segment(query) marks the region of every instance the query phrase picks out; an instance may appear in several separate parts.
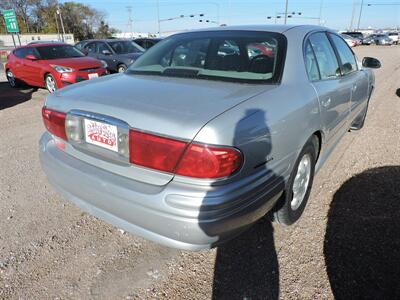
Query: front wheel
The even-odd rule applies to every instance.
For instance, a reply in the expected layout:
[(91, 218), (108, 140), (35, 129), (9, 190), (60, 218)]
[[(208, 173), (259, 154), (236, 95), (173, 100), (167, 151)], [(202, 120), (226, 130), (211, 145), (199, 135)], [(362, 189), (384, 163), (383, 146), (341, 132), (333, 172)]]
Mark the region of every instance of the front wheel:
[(47, 90), (51, 93), (53, 93), (58, 89), (57, 84), (52, 74), (47, 74), (45, 78), (45, 86)]
[(126, 65), (122, 64), (118, 66), (117, 71), (119, 73), (124, 73), (126, 71), (127, 67)]
[(304, 210), (309, 197), (314, 177), (316, 158), (319, 147), (318, 137), (314, 136), (309, 139), (303, 148), (295, 164), (287, 185), (281, 198), (278, 202), (273, 215), (274, 221), (286, 225), (290, 225), (296, 222), (302, 214)]

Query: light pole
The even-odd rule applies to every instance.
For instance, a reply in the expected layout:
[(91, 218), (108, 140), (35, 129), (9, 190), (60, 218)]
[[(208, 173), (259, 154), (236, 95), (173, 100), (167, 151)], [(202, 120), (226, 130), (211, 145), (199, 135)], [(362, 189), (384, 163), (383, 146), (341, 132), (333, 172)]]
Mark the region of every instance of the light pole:
[(285, 15), (284, 24), (287, 24), (288, 12), (288, 0), (286, 0), (285, 7)]
[(59, 42), (60, 40), (60, 35), (59, 26), (58, 22), (57, 13), (55, 13), (55, 17), (57, 32)]
[(159, 37), (161, 35), (160, 24), (160, 13), (159, 0), (157, 0), (157, 17), (158, 29), (158, 33)]

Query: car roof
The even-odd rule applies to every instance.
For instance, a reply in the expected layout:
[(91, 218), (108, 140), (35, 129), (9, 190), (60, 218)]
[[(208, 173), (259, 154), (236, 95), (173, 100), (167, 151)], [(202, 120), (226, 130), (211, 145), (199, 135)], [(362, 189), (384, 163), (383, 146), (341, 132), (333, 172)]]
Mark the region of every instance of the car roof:
[(68, 45), (70, 44), (59, 42), (46, 42), (42, 43), (33, 43), (26, 45), (17, 47), (16, 49), (31, 47), (38, 47), (51, 46), (55, 46)]
[(320, 26), (314, 25), (237, 25), (233, 26), (224, 26), (208, 28), (194, 30), (190, 32), (221, 31), (263, 31), (270, 32), (283, 33), (289, 30), (294, 28), (302, 30), (305, 32), (316, 30), (329, 30), (328, 28)]
[(83, 40), (77, 43), (85, 43), (101, 41), (102, 42), (107, 42), (124, 41), (131, 41), (131, 39), (127, 38), (110, 38), (106, 39), (93, 39)]

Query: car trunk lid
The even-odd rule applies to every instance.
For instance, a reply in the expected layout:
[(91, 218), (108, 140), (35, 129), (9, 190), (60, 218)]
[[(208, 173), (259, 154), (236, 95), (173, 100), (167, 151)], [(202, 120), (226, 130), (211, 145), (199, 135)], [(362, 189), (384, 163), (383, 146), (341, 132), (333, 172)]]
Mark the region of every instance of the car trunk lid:
[[(130, 128), (176, 139), (190, 142), (204, 125), (214, 118), (235, 106), (269, 89), (275, 88), (275, 85), (243, 84), (218, 81), (164, 77), (158, 76), (118, 74), (98, 79), (92, 82), (86, 82), (60, 90), (48, 98), (46, 105), (52, 109), (64, 112), (75, 110), (93, 113), (123, 121)], [(76, 157), (89, 163), (98, 165), (133, 179), (159, 185), (166, 184), (173, 178), (173, 174), (167, 174), (134, 166), (118, 166), (114, 163), (105, 161), (97, 162), (95, 155), (72, 147), (68, 151)]]

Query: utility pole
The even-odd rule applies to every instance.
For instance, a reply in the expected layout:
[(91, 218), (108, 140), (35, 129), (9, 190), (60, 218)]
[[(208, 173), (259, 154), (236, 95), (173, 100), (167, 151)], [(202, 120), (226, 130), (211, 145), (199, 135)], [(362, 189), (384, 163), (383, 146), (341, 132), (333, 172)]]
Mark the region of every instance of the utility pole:
[(157, 0), (157, 17), (158, 29), (158, 33), (159, 37), (161, 36), (160, 21), (160, 13), (159, 0)]
[(363, 6), (363, 4), (364, 0), (362, 0), (361, 3), (360, 11), (358, 20), (357, 29), (358, 31), (360, 28), (360, 22), (362, 14)]
[(285, 9), (285, 13), (284, 24), (287, 24), (288, 8), (288, 0), (286, 0)]
[(322, 19), (322, 14), (323, 4), (323, 0), (321, 0), (320, 4), (319, 15), (319, 24), (321, 27), (322, 23), (321, 21)]
[(353, 6), (351, 20), (350, 24), (349, 31), (352, 31), (353, 30), (353, 26), (355, 14), (356, 6), (356, 0), (353, 0)]
[(128, 18), (128, 22), (131, 38), (133, 38), (133, 27), (132, 12), (132, 7), (130, 6), (125, 7), (127, 8), (129, 16)]

